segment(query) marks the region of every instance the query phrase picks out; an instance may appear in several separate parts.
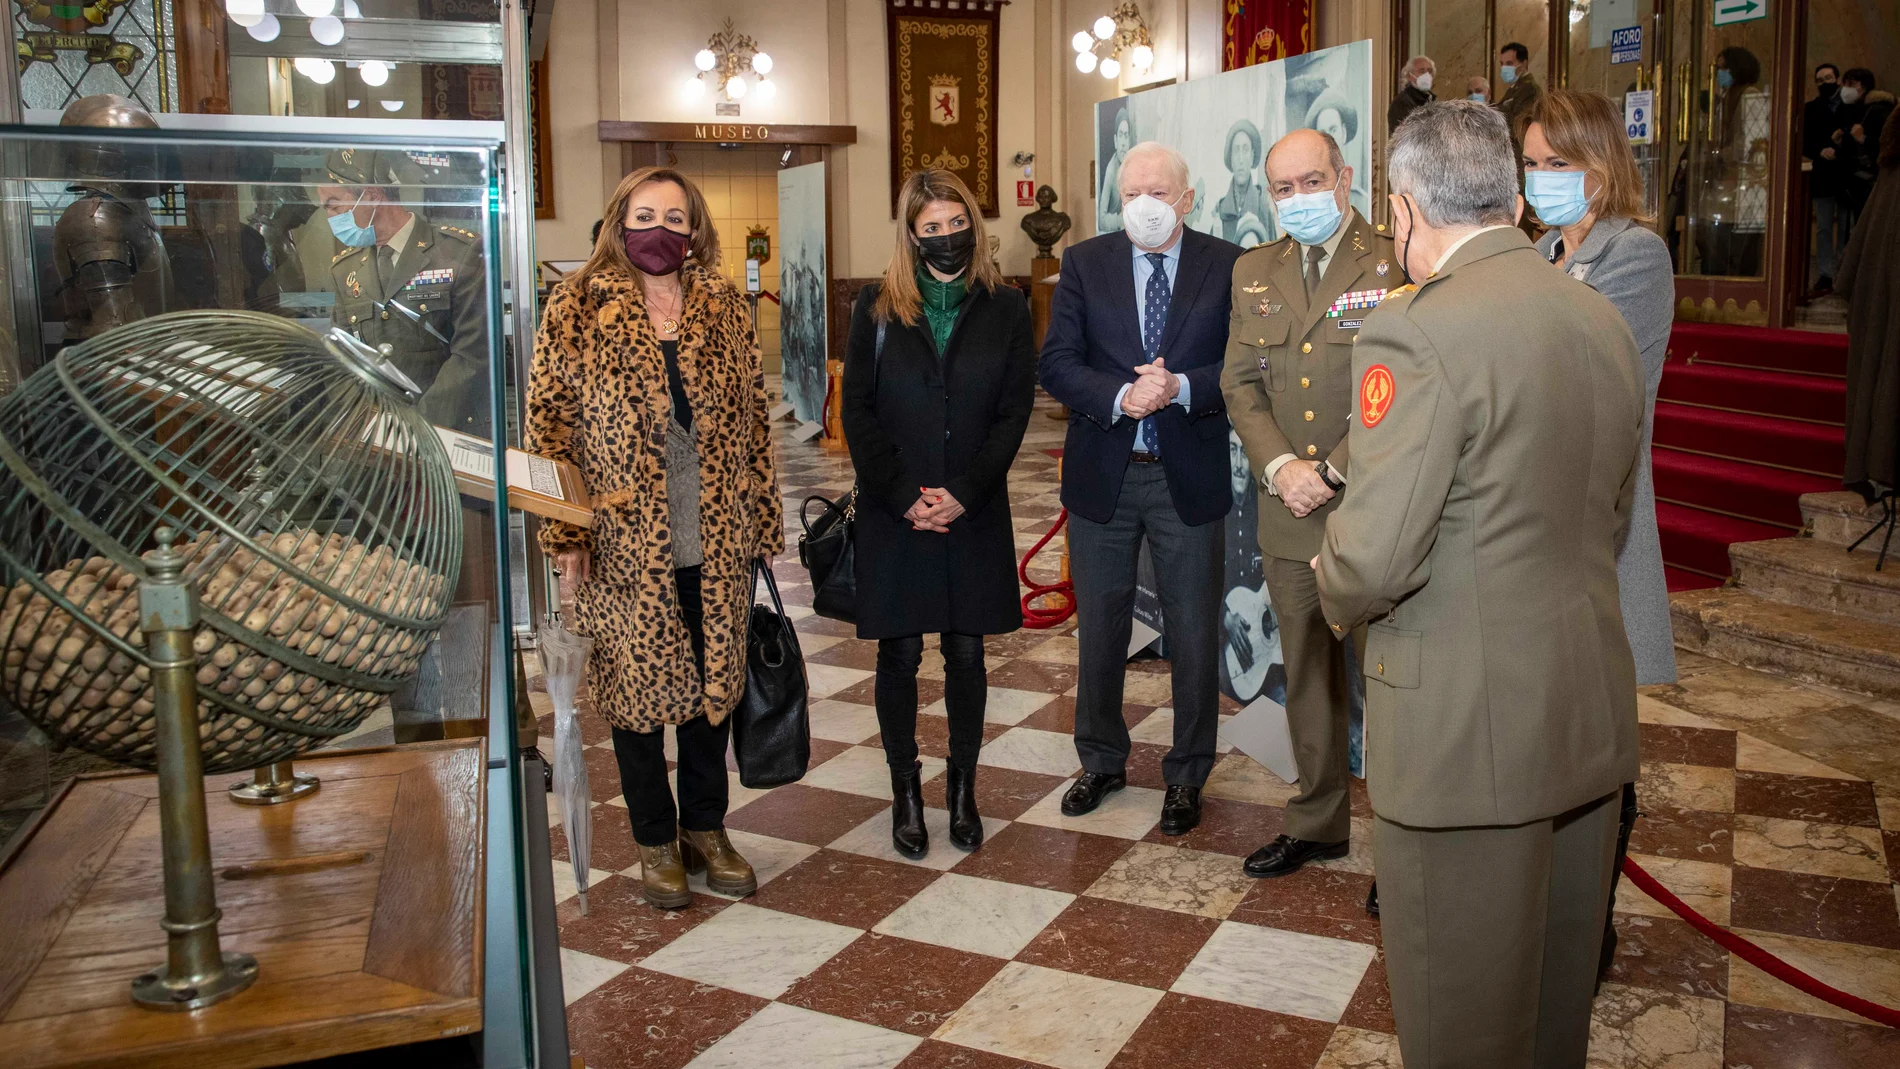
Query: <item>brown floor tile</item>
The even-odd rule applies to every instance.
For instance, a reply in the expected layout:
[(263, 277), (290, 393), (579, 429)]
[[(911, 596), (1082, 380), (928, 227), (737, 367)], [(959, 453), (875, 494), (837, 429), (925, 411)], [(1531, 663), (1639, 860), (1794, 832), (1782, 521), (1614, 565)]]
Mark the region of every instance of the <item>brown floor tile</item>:
[(987, 840), (982, 847), (953, 867), (960, 874), (1078, 894), (1093, 884), (1132, 845), (1126, 840), (1017, 823), (1012, 824)]
[(806, 657), (807, 662), (863, 670), (875, 670), (877, 666), (877, 642), (852, 638), (839, 642)]
[(1737, 927), (1900, 950), (1900, 915), (1896, 915), (1896, 900), (1892, 884), (1739, 866), (1732, 870), (1731, 924)]
[(928, 869), (838, 851), (820, 850), (764, 885), (749, 901), (753, 905), (861, 929), (871, 928), (937, 878), (938, 873)]
[(808, 607), (812, 604), (814, 589), (808, 585), (792, 585), (780, 583), (780, 599), (783, 604)]
[(1684, 922), (1676, 919), (1619, 913), (1614, 916), (1619, 938), (1615, 960), (1607, 977), (1608, 982), (1705, 998), (1726, 999), (1729, 954)]
[(1157, 827), (1148, 833), (1146, 841), (1244, 857), (1270, 841), (1284, 829), (1284, 808), (1202, 795), (1202, 822), (1184, 836), (1166, 836)]
[(1364, 910), (1366, 899), (1374, 877), (1308, 864), (1290, 876), (1256, 880), (1228, 919), (1264, 926), (1377, 945), (1379, 941), (1379, 922)]
[[(947, 759), (950, 754), (949, 721), (947, 717), (921, 714), (917, 717), (916, 741), (919, 752), (926, 755)], [(981, 727), (981, 741), (986, 743), (1009, 730), (1011, 725), (985, 722)], [(880, 733), (878, 745), (882, 745)]]
[[(1075, 697), (1057, 694), (1048, 704), (1020, 722), (1019, 726), (1023, 726), (1069, 734), (1073, 734), (1075, 729)], [(1123, 704), (1124, 723), (1131, 729), (1153, 712), (1156, 707), (1138, 704)]]
[(927, 1039), (898, 1064), (897, 1069), (1025, 1069), (1030, 1063), (996, 1054), (958, 1045)]
[[(838, 742), (833, 740), (811, 737), (809, 741), (810, 754), (807, 769), (815, 768), (846, 750), (851, 748), (851, 744)], [(735, 773), (740, 771), (735, 748), (729, 746), (725, 756), (725, 762), (728, 770)]]
[(796, 631), (809, 634), (835, 636), (850, 639), (856, 637), (856, 625), (823, 617), (814, 614), (795, 621), (793, 626)]
[(1736, 762), (1736, 733), (1731, 730), (1715, 730), (1647, 723), (1640, 723), (1639, 728), (1639, 755), (1644, 762), (1663, 762), (1733, 768)]
[(1214, 919), (1084, 896), (1076, 899), (1017, 956), (1016, 960), (1053, 969), (1160, 989), (1170, 987), (1220, 924)]
[(1163, 791), (1166, 786), (1162, 763), (1171, 748), (1161, 745), (1133, 742), (1124, 768), (1128, 783), (1133, 786)]
[(1369, 797), (1368, 791), (1363, 778), (1348, 776), (1351, 816), (1369, 820), (1375, 816)]
[(1359, 986), (1341, 1018), (1340, 1025), (1389, 1034), (1396, 1034), (1396, 1026), (1392, 1011), (1387, 970), (1382, 949), (1369, 965)]
[(796, 784), (781, 787), (729, 814), (725, 822), (728, 828), (821, 846), (829, 844), (877, 813), (889, 809), (889, 804), (878, 799)]
[(1006, 964), (1003, 960), (869, 932), (790, 988), (778, 1001), (915, 1035), (929, 1036)]
[[(875, 708), (875, 675), (864, 679), (845, 689), (827, 696), (833, 700)], [(944, 681), (919, 677), (918, 682), (919, 709), (927, 707), (943, 698)]]
[(1882, 834), (1885, 854), (1887, 859), (1890, 877), (1895, 883), (1900, 883), (1900, 831), (1883, 830)]
[(1733, 819), (1732, 814), (1644, 805), (1639, 795), (1640, 816), (1631, 833), (1630, 851), (1635, 853), (1723, 864), (1732, 863)]
[(986, 636), (984, 641), (986, 656), (992, 664), (1015, 657), (1046, 642), (1056, 632), (1045, 629), (1024, 628), (1010, 633)]
[[(634, 841), (628, 811), (620, 806), (600, 805), (592, 809), (592, 834), (590, 843), (589, 868), (616, 873), (639, 863), (638, 844)], [(571, 860), (564, 826), (550, 829), (551, 854), (564, 863)], [(551, 806), (555, 797), (550, 796)]]
[(638, 877), (613, 875), (591, 887), (588, 894), (588, 913), (582, 916), (578, 897), (569, 899), (556, 906), (560, 946), (611, 960), (632, 964), (654, 953), (731, 904), (726, 899), (700, 894), (694, 895), (691, 905), (684, 909), (666, 910), (649, 905), (642, 896)]
[(988, 686), (1058, 695), (1076, 685), (1080, 670), (1076, 666), (1025, 660), (1012, 660), (1004, 664), (991, 667), (988, 673)]
[(1734, 1004), (1727, 1006), (1724, 1064), (1727, 1069), (1820, 1069), (1824, 1067), (1856, 1068), (1900, 1065), (1900, 1031), (1871, 1024), (1862, 1024)]
[(1188, 1066), (1219, 1066), (1225, 1069), (1310, 1069), (1324, 1050), (1334, 1030), (1333, 1024), (1170, 992), (1162, 998), (1110, 1064), (1111, 1069), (1177, 1069)]
[[(987, 818), (1015, 820), (1067, 780), (1061, 777), (992, 766), (981, 765), (977, 772), (977, 803), (980, 814)], [(936, 776), (923, 784), (923, 793), (927, 807), (946, 808), (947, 776)], [(1002, 725), (985, 725), (986, 740), (995, 736), (989, 733), (991, 728), (1008, 729)]]
[(1867, 827), (1880, 827), (1872, 784), (1867, 782), (1739, 770), (1736, 776), (1736, 812), (1760, 816)]
[(687, 1064), (767, 1004), (763, 999), (634, 967), (567, 1007), (569, 1046), (592, 1069), (676, 1069)]
[(1166, 676), (1171, 674), (1171, 662), (1165, 659), (1143, 654), (1127, 662), (1126, 671)]
[(588, 773), (589, 796), (593, 801), (606, 802), (619, 799), (622, 793), (618, 764), (614, 753), (609, 747), (588, 747), (582, 751)]

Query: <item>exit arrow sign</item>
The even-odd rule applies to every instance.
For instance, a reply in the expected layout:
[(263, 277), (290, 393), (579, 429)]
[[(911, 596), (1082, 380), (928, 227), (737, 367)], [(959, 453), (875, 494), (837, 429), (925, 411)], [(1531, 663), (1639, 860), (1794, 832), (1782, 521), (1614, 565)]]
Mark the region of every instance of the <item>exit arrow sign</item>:
[(1717, 0), (1713, 6), (1713, 25), (1720, 26), (1763, 18), (1767, 16), (1767, 0)]

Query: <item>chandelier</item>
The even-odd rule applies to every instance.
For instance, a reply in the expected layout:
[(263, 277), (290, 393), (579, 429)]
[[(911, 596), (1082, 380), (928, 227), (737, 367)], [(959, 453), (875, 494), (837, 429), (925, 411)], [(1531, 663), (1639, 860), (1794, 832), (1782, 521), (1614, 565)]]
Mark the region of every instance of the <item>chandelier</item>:
[[(693, 60), (698, 72), (690, 81), (687, 87), (690, 96), (697, 96), (706, 91), (708, 84), (728, 101), (736, 101), (755, 90), (760, 99), (770, 99), (776, 92), (776, 85), (766, 77), (773, 70), (773, 61), (770, 55), (758, 49), (753, 39), (736, 31), (732, 19), (728, 16), (722, 29), (710, 36), (707, 46), (696, 53)], [(754, 77), (755, 85), (745, 80), (748, 73)]]
[(1089, 29), (1077, 31), (1072, 40), (1077, 70), (1085, 74), (1098, 70), (1104, 78), (1113, 80), (1121, 75), (1124, 54), (1128, 67), (1137, 74), (1145, 74), (1153, 64), (1153, 49), (1149, 30), (1137, 3), (1130, 1), (1116, 6), (1111, 13), (1098, 17)]

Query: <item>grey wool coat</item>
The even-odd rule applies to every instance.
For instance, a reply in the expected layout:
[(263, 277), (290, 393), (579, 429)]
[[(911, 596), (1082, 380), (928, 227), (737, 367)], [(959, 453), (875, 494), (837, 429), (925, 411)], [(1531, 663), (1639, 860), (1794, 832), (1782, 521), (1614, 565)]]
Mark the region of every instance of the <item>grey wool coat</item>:
[[(1677, 679), (1672, 628), (1656, 516), (1651, 456), (1654, 409), (1673, 320), (1674, 274), (1666, 243), (1656, 233), (1628, 218), (1610, 218), (1595, 222), (1579, 249), (1572, 252), (1565, 271), (1609, 299), (1628, 324), (1640, 350), (1645, 378), (1643, 426), (1634, 502), (1627, 536), (1616, 557), (1622, 617), (1635, 663), (1637, 685), (1672, 683)], [(1537, 250), (1552, 261), (1562, 234), (1554, 228), (1538, 241)]]

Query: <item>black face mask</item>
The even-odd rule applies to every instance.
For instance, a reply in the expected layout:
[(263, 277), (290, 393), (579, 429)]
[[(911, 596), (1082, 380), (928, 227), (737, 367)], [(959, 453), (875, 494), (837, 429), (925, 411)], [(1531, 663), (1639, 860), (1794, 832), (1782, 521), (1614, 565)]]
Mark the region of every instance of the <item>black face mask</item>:
[(1818, 96), (1822, 99), (1831, 99), (1837, 96), (1840, 88), (1839, 83), (1822, 83), (1818, 88)]
[(1415, 284), (1415, 280), (1409, 271), (1408, 261), (1409, 247), (1416, 230), (1416, 220), (1413, 214), (1410, 197), (1401, 197), (1401, 201), (1405, 207), (1408, 220), (1408, 227), (1406, 237), (1399, 248), (1401, 274), (1406, 284)]
[(975, 232), (972, 227), (961, 230), (919, 238), (918, 243), (921, 255), (932, 268), (945, 275), (958, 275), (969, 265), (975, 249)]

